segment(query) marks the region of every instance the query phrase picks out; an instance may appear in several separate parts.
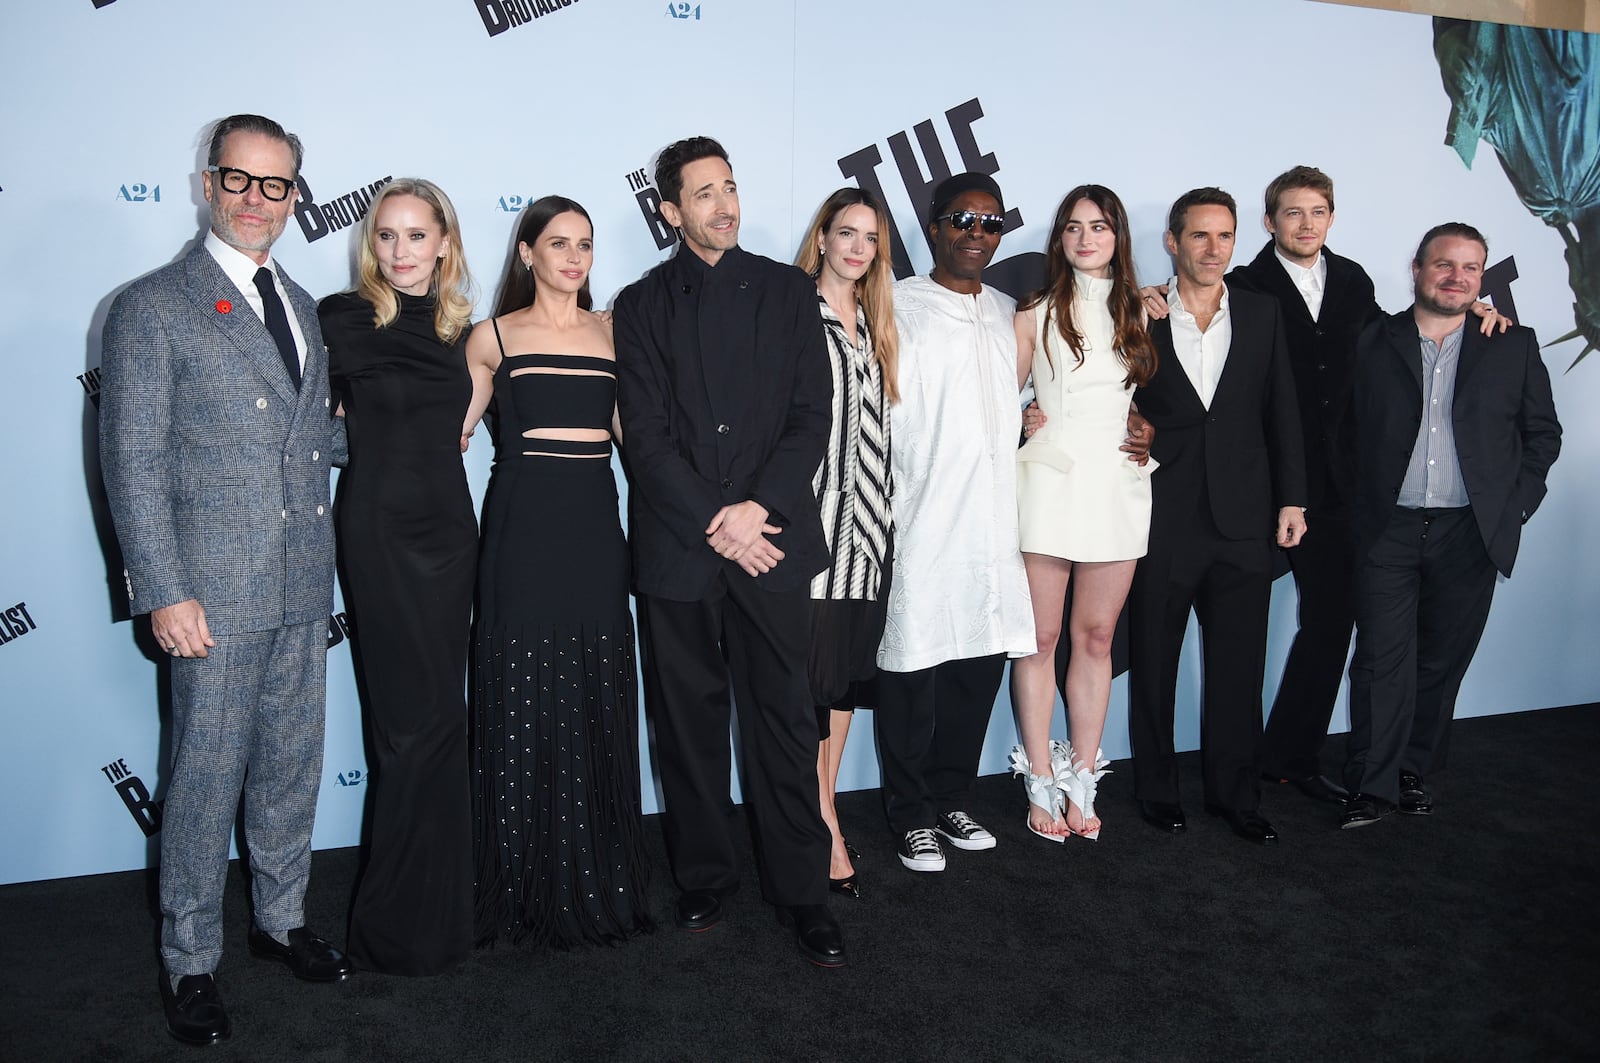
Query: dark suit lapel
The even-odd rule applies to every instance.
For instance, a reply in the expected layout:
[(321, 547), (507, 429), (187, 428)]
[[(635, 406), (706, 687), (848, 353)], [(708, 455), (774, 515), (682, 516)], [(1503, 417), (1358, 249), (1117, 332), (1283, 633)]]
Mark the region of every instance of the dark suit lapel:
[(1324, 282), (1324, 292), (1319, 314), (1317, 319), (1319, 323), (1325, 320), (1335, 320), (1344, 315), (1343, 304), (1348, 297), (1353, 272), (1346, 260), (1332, 254), (1324, 248), (1323, 257), (1327, 267)]
[[(1288, 317), (1292, 317), (1309, 326), (1314, 323), (1304, 298), (1275, 252), (1274, 244), (1270, 241), (1250, 266), (1250, 276), (1264, 292), (1277, 298), (1283, 313)], [(1325, 291), (1322, 307), (1325, 311), (1329, 300)]]
[(1419, 396), (1422, 392), (1422, 370), (1420, 346), (1420, 338), (1411, 309), (1390, 317), (1384, 329), (1393, 356), (1401, 361)]
[[(1228, 310), (1231, 329), (1230, 346), (1212, 399), (1211, 408), (1215, 409), (1227, 398), (1232, 389), (1233, 381), (1254, 379), (1255, 374), (1249, 369), (1239, 367), (1241, 362), (1253, 358), (1256, 352), (1265, 348), (1258, 335), (1263, 323), (1260, 315), (1252, 313), (1248, 299), (1240, 300), (1236, 292), (1230, 288)], [(1290, 284), (1289, 297), (1298, 303), (1302, 314), (1309, 317), (1299, 292)], [(1286, 277), (1282, 268), (1274, 263), (1277, 273)], [(1278, 297), (1281, 304), (1284, 297)]]
[[(189, 255), (186, 264), (189, 294), (199, 307), (203, 317), (227, 336), (243, 357), (249, 360), (265, 381), (291, 406), (295, 405), (298, 397), (273, 339), (249, 305), (245, 295), (235, 286), (201, 241)], [(218, 303), (226, 303), (231, 309), (223, 313)]]
[(1196, 411), (1203, 411), (1205, 407), (1187, 371), (1181, 363), (1176, 353), (1172, 337), (1170, 317), (1150, 322), (1150, 333), (1157, 346), (1162, 371), (1158, 371), (1149, 386), (1163, 386), (1170, 389), (1171, 398), (1174, 405), (1192, 406)]
[(1469, 312), (1465, 319), (1456, 372), (1456, 386), (1457, 392), (1481, 363), (1487, 351), (1488, 343), (1480, 331), (1481, 319)]

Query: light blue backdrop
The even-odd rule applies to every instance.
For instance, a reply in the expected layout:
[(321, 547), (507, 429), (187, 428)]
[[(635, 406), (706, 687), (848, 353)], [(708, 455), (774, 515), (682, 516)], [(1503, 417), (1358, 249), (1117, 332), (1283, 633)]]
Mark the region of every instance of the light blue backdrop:
[[(122, 581), (106, 563), (91, 393), (105, 308), (122, 284), (173, 259), (205, 222), (197, 175), (206, 123), (235, 110), (271, 114), (306, 141), (305, 178), (320, 205), (392, 175), (435, 178), (455, 200), (486, 312), (520, 204), (551, 191), (579, 198), (596, 219), (595, 294), (605, 302), (662, 256), (628, 181), (666, 141), (703, 131), (727, 144), (741, 183), (745, 247), (787, 260), (815, 204), (844, 181), (839, 161), (876, 146), (881, 181), (917, 270), (930, 266), (890, 139), (905, 131), (920, 170), (934, 145), (958, 171), (964, 156), (993, 156), (997, 178), (1026, 224), (1005, 237), (999, 257), (1039, 250), (1059, 195), (1084, 180), (1116, 187), (1131, 209), (1142, 278), (1155, 282), (1169, 274), (1159, 235), (1168, 203), (1189, 186), (1218, 183), (1240, 198), (1240, 260), (1260, 247), (1260, 192), (1272, 175), (1298, 162), (1319, 165), (1336, 177), (1338, 211), (1330, 245), (1366, 264), (1388, 309), (1408, 304), (1408, 258), (1421, 231), (1438, 220), (1470, 220), (1490, 235), (1492, 263), (1515, 255), (1517, 315), (1549, 341), (1573, 325), (1561, 238), (1525, 210), (1485, 144), (1471, 170), (1442, 142), (1449, 111), (1425, 18), (1283, 0), (1004, 2), (853, 0), (585, 0), (512, 25), (533, 0), (391, 0), (350, 19), (308, 0), (238, 12), (197, 0), (60, 0), (1, 13), (0, 220), (9, 239), (0, 306), (5, 381), (0, 412), (12, 443), (0, 475), (0, 807), (0, 883), (144, 867), (154, 851), (121, 795), (161, 791), (163, 749), (155, 666), (116, 617)], [(1527, 529), (1515, 579), (1500, 586), (1482, 648), (1461, 692), (1461, 716), (1600, 700), (1592, 649), (1600, 641), (1599, 562), (1584, 546), (1599, 515), (1587, 468), (1600, 452), (1600, 429), (1583, 414), (1600, 400), (1600, 357), (1563, 374), (1579, 348), (1570, 342), (1548, 353), (1567, 440), (1544, 507)], [(327, 750), (315, 845), (346, 846), (357, 840), (366, 777), (348, 644), (331, 649)], [(294, 277), (317, 295), (349, 286), (352, 231), (336, 211), (307, 234), (292, 224), (275, 251)], [(1281, 580), (1274, 597), (1268, 695), (1293, 632), (1294, 588)], [(1192, 632), (1179, 690), (1179, 745), (1195, 746), (1199, 675)], [(864, 715), (846, 754), (841, 789), (876, 785), (876, 765)], [(1000, 771), (1015, 729), (1004, 697), (990, 725), (983, 770)], [(1115, 683), (1105, 749), (1114, 759), (1127, 756), (1125, 682)], [(480, 500), (490, 455), (481, 435), (465, 461)], [(659, 806), (646, 764), (645, 810)]]

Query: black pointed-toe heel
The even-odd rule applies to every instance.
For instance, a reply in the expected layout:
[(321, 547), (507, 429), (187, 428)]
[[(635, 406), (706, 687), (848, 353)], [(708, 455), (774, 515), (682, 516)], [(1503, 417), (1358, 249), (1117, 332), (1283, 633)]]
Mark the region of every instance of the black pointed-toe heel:
[(839, 879), (829, 878), (829, 890), (834, 893), (848, 896), (854, 899), (860, 899), (861, 895), (857, 876), (853, 874), (845, 878)]

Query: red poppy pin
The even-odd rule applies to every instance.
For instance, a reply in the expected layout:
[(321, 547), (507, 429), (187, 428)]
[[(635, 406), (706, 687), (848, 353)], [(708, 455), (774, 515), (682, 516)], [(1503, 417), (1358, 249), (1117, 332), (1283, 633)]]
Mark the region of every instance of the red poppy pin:
[(233, 308), (232, 303), (228, 300), (223, 299), (217, 301), (215, 305), (218, 312), (222, 314), (230, 314)]

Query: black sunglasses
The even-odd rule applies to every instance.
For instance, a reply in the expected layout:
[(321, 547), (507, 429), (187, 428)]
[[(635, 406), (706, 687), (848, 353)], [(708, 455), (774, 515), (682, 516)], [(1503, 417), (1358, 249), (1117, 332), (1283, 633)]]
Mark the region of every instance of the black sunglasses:
[(1004, 215), (981, 213), (969, 210), (964, 210), (937, 217), (935, 222), (948, 220), (953, 227), (963, 231), (971, 229), (975, 223), (980, 224), (985, 232), (992, 234), (999, 234), (1003, 231), (1005, 223)]

